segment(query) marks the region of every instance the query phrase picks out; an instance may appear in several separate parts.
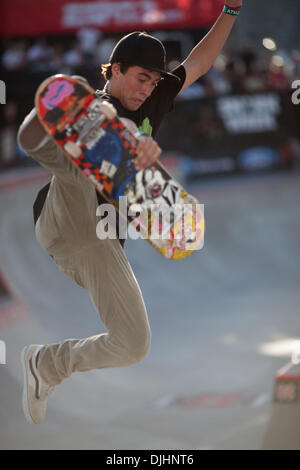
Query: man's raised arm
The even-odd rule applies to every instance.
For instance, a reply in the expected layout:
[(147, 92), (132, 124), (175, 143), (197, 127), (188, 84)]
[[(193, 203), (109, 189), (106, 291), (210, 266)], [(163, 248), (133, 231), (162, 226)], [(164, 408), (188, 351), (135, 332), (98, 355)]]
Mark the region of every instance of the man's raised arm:
[(205, 36), (194, 48), (182, 64), (185, 68), (186, 74), (186, 79), (181, 91), (187, 88), (210, 69), (218, 55), (219, 55), (223, 48), (229, 35), (242, 6), (242, 0), (226, 0), (224, 9), (215, 23), (210, 30)]

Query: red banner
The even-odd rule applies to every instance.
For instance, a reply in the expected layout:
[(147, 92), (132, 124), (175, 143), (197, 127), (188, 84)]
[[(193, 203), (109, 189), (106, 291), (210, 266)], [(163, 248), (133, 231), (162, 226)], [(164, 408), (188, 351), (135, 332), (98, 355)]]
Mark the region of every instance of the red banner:
[(102, 0), (98, 1), (70, 0), (1, 0), (1, 25), (0, 36), (4, 37), (23, 36), (32, 36), (48, 34), (58, 34), (73, 33), (84, 27), (96, 27), (105, 33), (130, 31), (134, 30), (177, 29), (200, 28), (209, 28), (214, 22), (220, 13), (224, 4), (224, 0)]

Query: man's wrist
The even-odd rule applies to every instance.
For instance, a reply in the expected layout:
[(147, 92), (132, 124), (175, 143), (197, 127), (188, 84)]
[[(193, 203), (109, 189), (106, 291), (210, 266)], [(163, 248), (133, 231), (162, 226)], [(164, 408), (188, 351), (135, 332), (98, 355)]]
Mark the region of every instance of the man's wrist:
[(238, 16), (242, 7), (242, 5), (238, 6), (232, 7), (226, 4), (225, 3), (223, 10), (223, 12), (232, 16)]

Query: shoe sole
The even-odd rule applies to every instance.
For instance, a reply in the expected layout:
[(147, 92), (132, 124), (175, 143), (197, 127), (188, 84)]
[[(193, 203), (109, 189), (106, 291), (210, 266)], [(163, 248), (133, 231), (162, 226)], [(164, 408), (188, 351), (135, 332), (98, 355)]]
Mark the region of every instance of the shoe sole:
[(28, 423), (32, 424), (36, 424), (32, 419), (32, 418), (30, 414), (28, 403), (28, 372), (29, 374), (27, 367), (29, 367), (29, 365), (26, 359), (26, 354), (29, 348), (29, 346), (25, 346), (22, 351), (21, 354), (21, 360), (23, 373), (24, 381), (22, 399), (23, 411), (26, 419)]

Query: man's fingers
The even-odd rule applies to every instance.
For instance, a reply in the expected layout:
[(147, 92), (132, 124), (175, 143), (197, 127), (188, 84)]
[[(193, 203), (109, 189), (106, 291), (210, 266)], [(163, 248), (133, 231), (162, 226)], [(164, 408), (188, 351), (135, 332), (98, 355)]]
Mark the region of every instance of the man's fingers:
[(143, 137), (143, 140), (140, 141), (137, 147), (137, 156), (134, 163), (137, 170), (143, 169), (150, 165), (154, 163), (160, 155), (162, 150), (154, 140), (150, 137)]
[(161, 151), (161, 149), (155, 141), (150, 137), (149, 137), (144, 140), (141, 140), (138, 145), (136, 150), (138, 159), (139, 158), (144, 156), (147, 157), (151, 157), (151, 155), (162, 152)]

